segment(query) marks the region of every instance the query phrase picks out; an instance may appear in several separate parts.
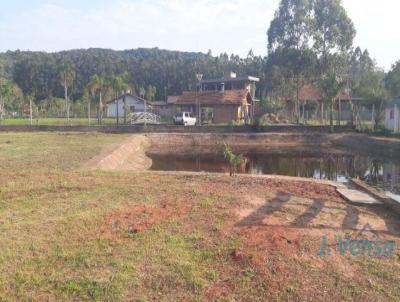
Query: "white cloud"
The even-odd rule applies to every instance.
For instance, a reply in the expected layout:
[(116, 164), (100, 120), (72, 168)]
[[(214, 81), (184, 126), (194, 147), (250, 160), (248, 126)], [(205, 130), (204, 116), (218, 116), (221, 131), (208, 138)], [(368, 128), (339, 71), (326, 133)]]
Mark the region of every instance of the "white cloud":
[[(104, 5), (95, 5), (80, 9), (56, 4), (43, 4), (33, 9), (7, 15), (0, 20), (0, 51), (11, 49), (22, 49), (56, 51), (66, 49), (96, 47), (119, 49), (127, 49), (141, 47), (155, 47), (191, 51), (206, 51), (211, 48), (214, 54), (222, 52), (237, 53), (243, 56), (252, 48), (256, 54), (266, 55), (266, 31), (280, 0), (121, 0), (117, 0)], [(387, 67), (397, 59), (400, 40), (396, 24), (396, 15), (400, 7), (399, 0), (380, 0), (379, 5), (373, 0), (344, 0), (344, 4), (355, 24), (358, 32), (356, 42), (363, 48), (367, 47), (380, 65)]]

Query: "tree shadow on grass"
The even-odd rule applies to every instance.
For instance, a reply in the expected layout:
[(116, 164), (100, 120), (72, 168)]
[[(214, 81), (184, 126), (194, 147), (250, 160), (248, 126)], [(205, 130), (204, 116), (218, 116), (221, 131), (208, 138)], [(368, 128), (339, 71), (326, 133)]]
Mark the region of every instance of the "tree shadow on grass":
[(343, 220), (342, 227), (344, 229), (354, 229), (356, 228), (358, 224), (360, 211), (355, 207), (351, 206), (347, 206), (346, 209), (346, 215)]
[(289, 194), (282, 192), (278, 192), (275, 198), (267, 202), (262, 206), (257, 209), (248, 216), (238, 222), (235, 226), (240, 227), (255, 225), (262, 225), (263, 220), (272, 214), (282, 209), (283, 206), (291, 200), (291, 196)]
[[(289, 225), (268, 225), (264, 223), (265, 219), (277, 212), (282, 211), (282, 209), (292, 198), (292, 196), (283, 192), (278, 192), (272, 200), (267, 200), (265, 204), (253, 211), (251, 214), (244, 218), (235, 225), (237, 227), (260, 226), (271, 227), (280, 227), (297, 229), (314, 229), (340, 231), (360, 231), (357, 227), (360, 221), (361, 210), (361, 206), (355, 206), (347, 205), (341, 227), (325, 225), (310, 225), (311, 221), (319, 215), (324, 208), (334, 210), (344, 210), (341, 207), (327, 206), (325, 202), (319, 199), (314, 199), (313, 202), (304, 213), (300, 215)], [(375, 215), (380, 217), (384, 220), (387, 230), (382, 230), (376, 232), (378, 233), (400, 237), (400, 215), (392, 212), (383, 206), (364, 206)], [(328, 223), (332, 221), (327, 221)]]
[(305, 227), (321, 212), (324, 207), (325, 203), (321, 200), (317, 199), (314, 199), (312, 204), (311, 204), (306, 212), (296, 218), (292, 225), (301, 227)]

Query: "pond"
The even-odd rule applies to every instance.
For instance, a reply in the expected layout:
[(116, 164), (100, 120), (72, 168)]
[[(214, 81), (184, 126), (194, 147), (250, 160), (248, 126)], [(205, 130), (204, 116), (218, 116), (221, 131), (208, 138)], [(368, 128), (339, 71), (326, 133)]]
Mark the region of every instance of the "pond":
[[(344, 154), (300, 154), (286, 154), (250, 153), (245, 155), (244, 160), (238, 168), (238, 173), (262, 175), (278, 175), (302, 177), (337, 181), (344, 182), (348, 179), (358, 177), (373, 185), (395, 194), (400, 194), (400, 160), (390, 159), (381, 159), (374, 157)], [(187, 171), (229, 173), (229, 166), (225, 159), (219, 154), (174, 155), (167, 154), (165, 155), (149, 155), (153, 161), (152, 170), (165, 171)]]

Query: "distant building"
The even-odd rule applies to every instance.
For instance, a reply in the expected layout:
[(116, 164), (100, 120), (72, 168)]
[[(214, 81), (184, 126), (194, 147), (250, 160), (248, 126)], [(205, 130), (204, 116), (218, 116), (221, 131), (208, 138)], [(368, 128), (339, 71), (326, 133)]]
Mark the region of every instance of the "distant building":
[(187, 91), (182, 93), (175, 102), (176, 111), (186, 111), (194, 113), (198, 118), (200, 109), (201, 121), (217, 124), (223, 124), (231, 122), (242, 123), (248, 123), (253, 119), (254, 113), (253, 109), (255, 100), (256, 84), (259, 80), (258, 78), (249, 76), (243, 77), (237, 77), (235, 73), (230, 73), (228, 76), (217, 79), (211, 79), (199, 81), (196, 91)]
[(400, 95), (386, 106), (385, 117), (385, 128), (396, 133), (400, 132)]
[(166, 101), (153, 101), (152, 104), (153, 108), (153, 112), (161, 117), (168, 119), (172, 119), (172, 118), (175, 113), (175, 107), (174, 107), (179, 96), (168, 96)]
[(146, 111), (150, 112), (152, 108), (151, 103), (137, 96), (128, 93), (123, 95), (122, 95), (115, 99), (111, 100), (106, 103), (107, 107), (107, 117), (113, 118), (117, 117), (117, 112), (120, 117), (124, 116), (124, 110), (125, 112), (124, 103), (124, 98), (125, 98), (127, 114), (131, 113), (140, 112), (144, 112), (146, 107)]
[(217, 79), (208, 79), (200, 81), (199, 85), (200, 87), (199, 91), (216, 91), (237, 90), (241, 90), (245, 89), (250, 92), (251, 96), (254, 100), (256, 91), (256, 85), (260, 80), (259, 78), (251, 76), (237, 77), (236, 73), (231, 72), (224, 77)]
[(179, 97), (180, 96), (168, 96), (167, 99), (167, 104), (170, 105), (175, 105)]
[[(321, 101), (325, 100), (323, 91), (314, 85), (310, 84), (309, 84), (302, 86), (299, 91), (299, 95), (298, 95), (300, 103), (305, 103), (309, 101), (321, 102)], [(351, 101), (353, 98), (347, 93), (343, 90), (338, 93), (338, 94), (336, 98), (336, 101)], [(296, 100), (298, 94), (294, 93), (290, 96), (286, 97), (287, 100), (292, 102)]]
[(252, 111), (253, 99), (249, 91), (245, 89), (239, 90), (213, 91), (185, 92), (177, 99), (176, 106), (182, 111), (186, 111), (194, 113), (198, 117), (198, 105), (201, 109), (202, 121), (208, 121), (215, 124), (225, 124), (233, 121), (239, 123), (248, 123), (252, 118)]

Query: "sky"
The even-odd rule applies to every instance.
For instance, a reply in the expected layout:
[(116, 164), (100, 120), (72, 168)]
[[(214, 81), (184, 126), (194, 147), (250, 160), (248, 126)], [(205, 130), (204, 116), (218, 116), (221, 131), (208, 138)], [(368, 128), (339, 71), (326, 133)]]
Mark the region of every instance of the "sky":
[[(246, 56), (251, 48), (256, 55), (266, 56), (267, 50), (267, 38), (266, 33), (280, 0), (97, 0), (0, 0), (0, 52), (19, 49), (51, 52), (70, 49), (95, 47), (121, 50), (142, 47), (156, 47), (173, 50), (207, 52), (210, 48), (214, 55), (224, 52)], [(399, 0), (342, 0), (343, 4), (354, 23), (357, 30), (355, 45), (368, 50), (379, 66), (387, 70), (400, 58)]]

